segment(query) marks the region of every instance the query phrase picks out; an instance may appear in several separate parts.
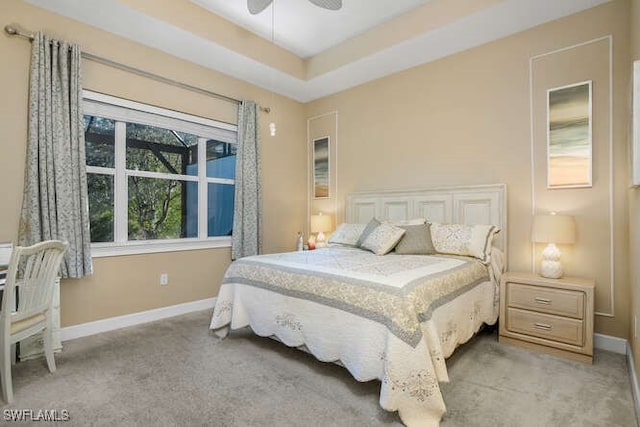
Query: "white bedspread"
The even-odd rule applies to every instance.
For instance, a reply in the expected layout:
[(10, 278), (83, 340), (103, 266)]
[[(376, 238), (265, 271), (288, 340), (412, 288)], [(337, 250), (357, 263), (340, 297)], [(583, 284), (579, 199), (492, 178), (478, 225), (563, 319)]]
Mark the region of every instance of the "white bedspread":
[(223, 338), (230, 330), (249, 326), (260, 336), (275, 336), (288, 346), (305, 346), (318, 360), (330, 362), (340, 361), (358, 381), (381, 380), (380, 404), (385, 410), (397, 411), (405, 424), (412, 426), (437, 426), (446, 409), (437, 383), (448, 380), (444, 358), (450, 355), (458, 344), (469, 339), (482, 323), (495, 323), (497, 316), (496, 285), (489, 270), (476, 260), (460, 257), (390, 255), (378, 256), (366, 251), (346, 248), (330, 248), (320, 250), (248, 257), (232, 263), (227, 272), (218, 296), (210, 327)]

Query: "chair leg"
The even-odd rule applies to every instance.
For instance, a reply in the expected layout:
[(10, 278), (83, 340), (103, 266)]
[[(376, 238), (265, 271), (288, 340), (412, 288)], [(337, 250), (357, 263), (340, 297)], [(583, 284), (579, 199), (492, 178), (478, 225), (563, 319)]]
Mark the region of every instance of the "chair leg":
[(17, 361), (17, 353), (16, 344), (12, 344), (10, 347), (10, 353), (11, 361), (11, 365), (15, 365)]
[(47, 327), (43, 332), (43, 337), (44, 351), (49, 371), (54, 373), (56, 370), (56, 366), (54, 357), (53, 344), (53, 336), (52, 338), (53, 331), (51, 327)]
[(10, 351), (12, 346), (7, 343), (2, 343), (2, 348), (0, 352), (0, 379), (2, 391), (2, 394), (6, 403), (10, 405), (13, 401), (12, 379), (11, 370), (11, 360)]

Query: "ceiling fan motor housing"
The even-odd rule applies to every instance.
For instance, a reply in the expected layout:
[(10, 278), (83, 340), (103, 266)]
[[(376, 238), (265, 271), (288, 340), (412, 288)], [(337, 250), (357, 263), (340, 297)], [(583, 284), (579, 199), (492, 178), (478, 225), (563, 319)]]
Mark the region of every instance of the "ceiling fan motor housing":
[[(261, 12), (269, 6), (274, 0), (247, 0), (247, 6), (250, 13), (255, 15)], [(338, 10), (342, 8), (342, 0), (308, 0), (313, 4), (321, 8), (329, 10)]]

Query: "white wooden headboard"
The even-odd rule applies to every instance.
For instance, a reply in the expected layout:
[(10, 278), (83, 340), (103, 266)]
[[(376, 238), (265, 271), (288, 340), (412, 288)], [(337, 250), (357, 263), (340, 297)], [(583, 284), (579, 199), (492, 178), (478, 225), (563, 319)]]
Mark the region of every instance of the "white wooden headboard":
[(505, 184), (484, 185), (451, 187), (444, 187), (428, 189), (403, 191), (385, 191), (353, 193), (346, 198), (346, 223), (366, 223), (373, 217), (382, 220), (403, 220), (417, 218), (424, 218), (431, 222), (466, 224), (466, 225), (489, 224), (498, 226), (502, 230), (494, 238), (494, 245), (507, 254), (507, 197)]

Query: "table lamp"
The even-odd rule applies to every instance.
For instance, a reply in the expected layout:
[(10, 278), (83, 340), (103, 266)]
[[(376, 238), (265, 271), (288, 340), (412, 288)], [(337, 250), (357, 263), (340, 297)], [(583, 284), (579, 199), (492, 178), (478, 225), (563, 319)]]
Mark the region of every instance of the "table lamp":
[(316, 242), (316, 247), (322, 247), (326, 246), (324, 232), (329, 232), (332, 228), (332, 221), (330, 215), (325, 215), (321, 213), (315, 215), (311, 215), (310, 222), (310, 231), (313, 233), (317, 233)]
[(561, 252), (555, 244), (571, 244), (575, 243), (575, 226), (574, 217), (567, 215), (558, 215), (552, 212), (551, 214), (539, 215), (534, 216), (532, 231), (532, 241), (538, 243), (548, 243), (542, 254), (542, 259), (540, 273), (542, 277), (557, 279), (563, 276), (563, 270), (560, 262)]

